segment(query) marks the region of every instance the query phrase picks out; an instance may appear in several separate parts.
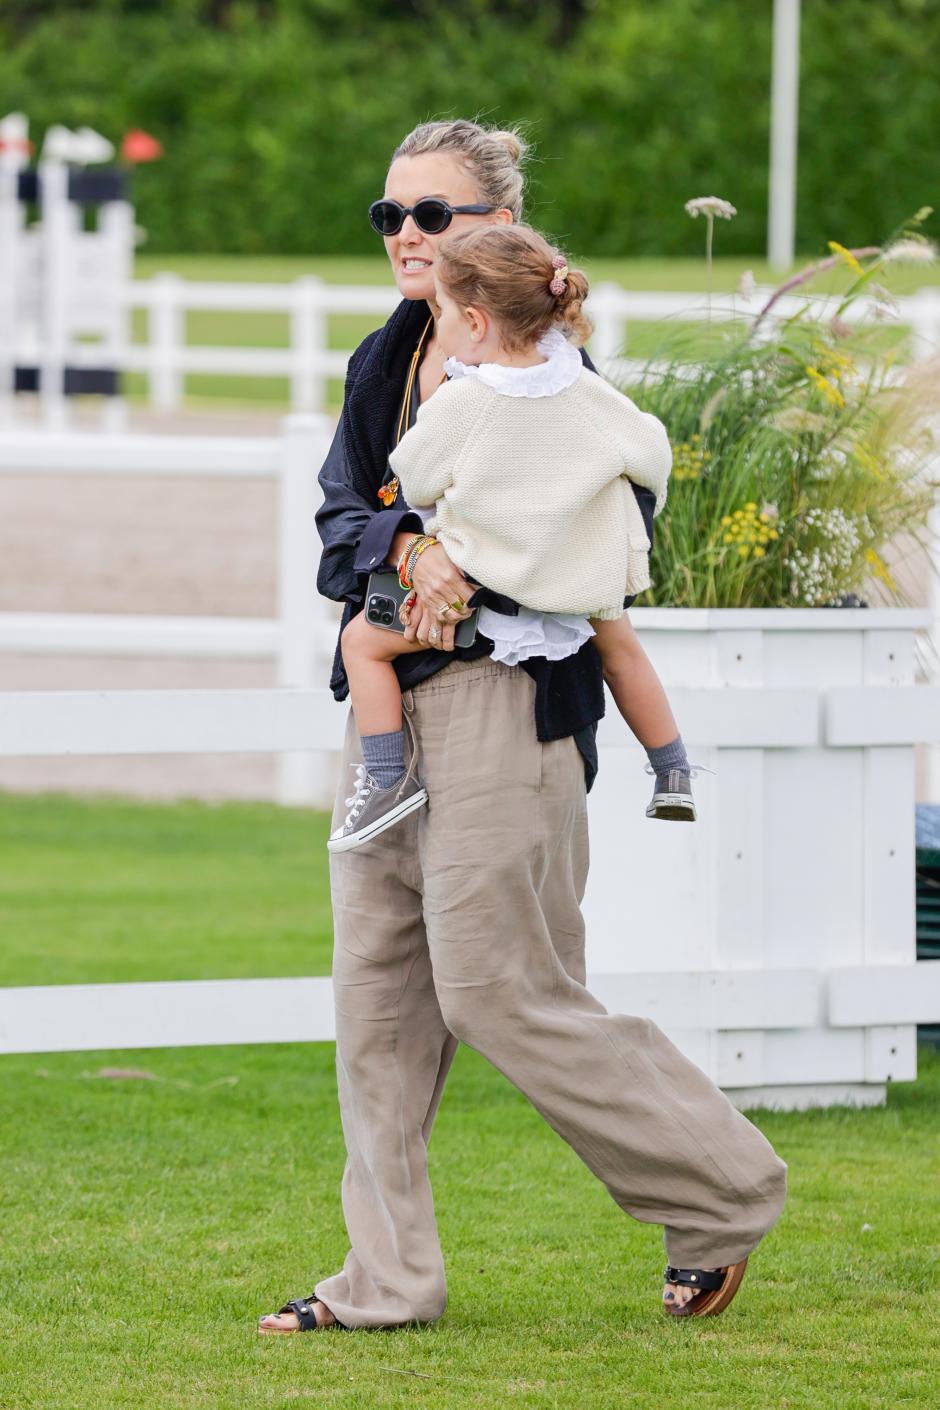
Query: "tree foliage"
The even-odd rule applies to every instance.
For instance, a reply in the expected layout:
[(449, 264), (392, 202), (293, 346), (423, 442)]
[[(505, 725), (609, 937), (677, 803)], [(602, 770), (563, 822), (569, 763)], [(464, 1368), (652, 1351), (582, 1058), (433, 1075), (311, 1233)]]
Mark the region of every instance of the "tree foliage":
[[(51, 122), (93, 126), (115, 140), (134, 125), (155, 133), (167, 150), (163, 161), (136, 174), (137, 201), (152, 249), (215, 252), (371, 252), (375, 243), (363, 213), (382, 187), (388, 155), (401, 135), (426, 118), (474, 114), (501, 125), (523, 122), (537, 150), (530, 171), (529, 217), (574, 249), (591, 255), (698, 254), (701, 232), (681, 212), (684, 199), (713, 192), (733, 201), (740, 215), (722, 236), (724, 254), (756, 252), (765, 244), (769, 131), (771, 1), (742, 6), (737, 0), (552, 0), (534, 7), (522, 0), (467, 0), (458, 7), (431, 0), (102, 0), (80, 6), (57, 0), (7, 0), (0, 12), (0, 83), (4, 108), (27, 111), (35, 140)], [(940, 95), (931, 58), (940, 50), (940, 7), (932, 0), (806, 0), (803, 7), (798, 244), (810, 253), (832, 238), (863, 244), (925, 201), (940, 206), (940, 152), (929, 136), (940, 126)]]

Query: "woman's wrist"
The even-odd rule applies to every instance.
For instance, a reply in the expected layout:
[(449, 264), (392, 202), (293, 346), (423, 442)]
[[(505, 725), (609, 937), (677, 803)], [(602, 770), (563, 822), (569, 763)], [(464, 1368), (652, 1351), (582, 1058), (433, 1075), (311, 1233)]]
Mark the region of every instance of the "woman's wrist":
[(418, 535), (415, 531), (400, 531), (393, 536), (386, 561), (389, 566), (396, 567), (404, 551)]

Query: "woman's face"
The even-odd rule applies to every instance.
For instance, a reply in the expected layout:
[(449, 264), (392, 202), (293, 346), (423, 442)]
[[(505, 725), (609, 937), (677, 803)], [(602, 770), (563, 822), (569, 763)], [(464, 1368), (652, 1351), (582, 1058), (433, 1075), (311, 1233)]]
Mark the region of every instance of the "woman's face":
[[(435, 305), (434, 263), (438, 241), (480, 222), (495, 223), (512, 223), (512, 214), (507, 208), (485, 215), (456, 214), (446, 229), (439, 235), (427, 234), (416, 225), (413, 216), (408, 215), (398, 234), (383, 238), (398, 288), (404, 297), (410, 300), (424, 300)], [(444, 199), (451, 206), (480, 203), (482, 199), (471, 178), (449, 153), (427, 153), (416, 156), (399, 158), (392, 163), (386, 180), (384, 196), (411, 208), (423, 197), (433, 196)]]

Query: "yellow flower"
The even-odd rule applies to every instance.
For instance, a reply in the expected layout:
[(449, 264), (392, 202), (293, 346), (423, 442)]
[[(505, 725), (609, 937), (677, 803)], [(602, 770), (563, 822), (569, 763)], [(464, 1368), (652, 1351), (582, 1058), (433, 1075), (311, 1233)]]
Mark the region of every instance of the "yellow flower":
[(806, 366), (805, 371), (818, 389), (823, 392), (829, 402), (840, 407), (845, 407), (845, 399), (841, 392), (814, 366)]
[(678, 481), (699, 479), (706, 461), (711, 458), (708, 452), (702, 452), (700, 448), (701, 437), (697, 433), (692, 435), (690, 440), (672, 444), (673, 454), (672, 478)]
[(898, 591), (897, 585), (890, 572), (885, 561), (873, 548), (868, 548), (865, 555), (867, 562), (871, 565), (873, 576), (883, 581), (890, 590), (895, 593)]
[(739, 558), (746, 559), (751, 556), (758, 558), (766, 556), (766, 544), (779, 536), (777, 531), (768, 527), (769, 517), (765, 511), (758, 512), (757, 504), (750, 500), (744, 507), (734, 510), (731, 515), (723, 515), (719, 530), (721, 543), (734, 548)]
[(835, 241), (830, 241), (827, 242), (830, 249), (833, 253), (838, 254), (853, 272), (860, 276), (864, 274), (863, 268), (854, 254), (844, 246)]

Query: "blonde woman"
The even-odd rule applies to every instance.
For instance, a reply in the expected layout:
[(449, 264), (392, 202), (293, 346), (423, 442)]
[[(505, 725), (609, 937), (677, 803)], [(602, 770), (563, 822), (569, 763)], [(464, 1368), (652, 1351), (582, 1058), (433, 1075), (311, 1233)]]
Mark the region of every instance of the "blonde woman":
[[(438, 541), (419, 556), (411, 574), (416, 597), (409, 632), (428, 649), (396, 659), (409, 750), (417, 749), (433, 807), (421, 808), (367, 846), (331, 854), (338, 1090), (347, 1157), (341, 1192), (350, 1247), (343, 1267), (259, 1322), (262, 1333), (386, 1327), (436, 1321), (448, 1298), (427, 1167), (427, 1144), (458, 1041), (476, 1048), (517, 1086), (633, 1218), (662, 1225), (668, 1261), (662, 1306), (673, 1315), (715, 1314), (725, 1309), (740, 1285), (749, 1255), (778, 1218), (786, 1198), (786, 1166), (756, 1126), (650, 1020), (607, 1012), (585, 987), (583, 898), (588, 864), (586, 798), (598, 766), (594, 735), (604, 707), (601, 661), (591, 639), (564, 660), (494, 661), (486, 638), (454, 650), (455, 622), (441, 619), (440, 605), (459, 602), (512, 612), (508, 598), (469, 584)], [(371, 209), (403, 300), (386, 324), (360, 344), (350, 363), (341, 421), (322, 472), (320, 592), (345, 604), (343, 628), (361, 611), (369, 572), (396, 563), (423, 523), (399, 491), (387, 457), (445, 378), (433, 278), (440, 238), (482, 223), (510, 223), (522, 219), (522, 140), (467, 121), (422, 124), (394, 152), (383, 195)], [(343, 767), (363, 767), (362, 741), (349, 715)], [(330, 685), (339, 700), (349, 693), (339, 648)], [(332, 824), (338, 829), (347, 812), (341, 787)]]

